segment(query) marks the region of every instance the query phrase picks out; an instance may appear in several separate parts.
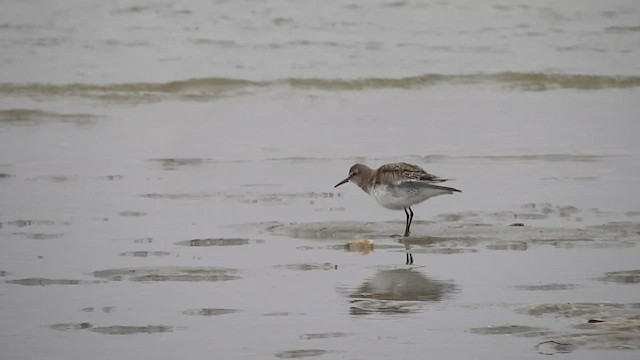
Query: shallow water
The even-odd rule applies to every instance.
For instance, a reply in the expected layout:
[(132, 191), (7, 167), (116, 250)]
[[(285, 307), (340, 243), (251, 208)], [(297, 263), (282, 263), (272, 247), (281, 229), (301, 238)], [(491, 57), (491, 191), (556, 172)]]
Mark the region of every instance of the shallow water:
[[(9, 359), (214, 358), (327, 358), (372, 359), (436, 357), (459, 359), (540, 358), (541, 354), (558, 354), (569, 359), (633, 359), (639, 351), (640, 184), (640, 106), (638, 5), (630, 0), (586, 4), (465, 2), (328, 2), (314, 11), (303, 11), (288, 2), (257, 4), (240, 2), (161, 4), (109, 4), (73, 0), (52, 4), (34, 1), (4, 6), (0, 20), (0, 144), (0, 357)], [(375, 166), (405, 160), (447, 179), (463, 193), (435, 198), (413, 208), (415, 215), (411, 238), (402, 238), (405, 214), (383, 209), (353, 184), (333, 189), (355, 161)], [(414, 266), (404, 265), (407, 248), (414, 254)]]
[[(538, 125), (527, 124), (528, 111), (518, 118), (496, 111), (483, 115), (485, 132), (471, 129), (452, 135), (446, 121), (432, 120), (423, 146), (415, 147), (417, 134), (407, 130), (420, 124), (417, 113), (439, 111), (461, 121), (468, 109), (439, 107), (432, 110), (416, 91), (323, 93), (310, 100), (297, 93), (264, 95), (219, 103), (177, 103), (100, 107), (100, 120), (84, 125), (54, 120), (25, 125), (2, 122), (2, 168), (1, 253), (2, 347), (15, 358), (50, 356), (57, 358), (110, 358), (115, 354), (164, 358), (187, 354), (194, 357), (262, 358), (337, 357), (361, 358), (416, 357), (429, 351), (455, 358), (536, 357), (545, 352), (578, 358), (628, 358), (640, 345), (637, 335), (638, 264), (640, 231), (637, 203), (638, 149), (629, 133), (636, 104), (625, 100), (636, 90), (524, 93), (473, 87), (443, 88), (448, 95), (469, 91), (483, 99), (468, 102), (489, 109), (504, 101), (537, 113)], [(397, 160), (411, 161), (452, 180), (464, 192), (416, 206), (412, 238), (400, 238), (405, 215), (380, 208), (355, 186), (333, 189), (353, 161), (374, 165)], [(381, 101), (412, 110), (389, 126)], [(583, 120), (600, 112), (594, 102), (616, 111), (617, 117), (604, 123)], [(229, 137), (234, 120), (260, 127), (263, 135), (238, 129), (243, 137)], [(543, 124), (559, 112), (572, 115), (552, 131)], [(350, 248), (348, 242), (369, 238), (374, 247)], [(375, 142), (376, 134), (384, 133), (407, 142)], [(407, 244), (415, 257), (415, 266), (403, 266)], [(586, 134), (574, 136), (581, 130), (600, 135), (596, 146)], [(287, 108), (273, 105), (281, 95), (289, 102)], [(352, 136), (364, 130), (367, 136), (354, 143)], [(370, 108), (359, 106), (369, 98), (378, 102)], [(315, 129), (314, 137), (302, 135), (305, 128)], [(95, 105), (78, 103), (80, 113)], [(528, 135), (518, 134), (521, 125), (529, 129)], [(370, 120), (352, 121), (349, 116), (360, 116)], [(186, 112), (178, 118), (164, 112)], [(272, 126), (258, 125), (267, 119)]]

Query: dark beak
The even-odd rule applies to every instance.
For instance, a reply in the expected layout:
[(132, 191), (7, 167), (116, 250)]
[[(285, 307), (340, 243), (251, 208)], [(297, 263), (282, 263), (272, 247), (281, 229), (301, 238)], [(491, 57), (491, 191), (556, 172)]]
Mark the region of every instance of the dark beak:
[(349, 177), (340, 182), (336, 185), (335, 186), (334, 188), (338, 188), (337, 187), (346, 183), (349, 182), (350, 178)]

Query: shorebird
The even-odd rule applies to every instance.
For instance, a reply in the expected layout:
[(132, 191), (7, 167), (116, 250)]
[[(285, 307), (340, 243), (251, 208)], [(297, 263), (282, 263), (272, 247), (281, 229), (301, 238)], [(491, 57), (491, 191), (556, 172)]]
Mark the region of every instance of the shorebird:
[[(410, 207), (436, 196), (460, 192), (460, 190), (434, 184), (443, 182), (447, 180), (428, 173), (420, 167), (415, 165), (401, 162), (383, 165), (376, 170), (362, 164), (356, 164), (351, 167), (347, 178), (337, 184), (335, 188), (350, 181), (354, 183), (371, 196), (383, 207), (394, 210), (404, 210), (406, 217), (406, 223), (404, 237), (409, 237), (411, 224), (414, 213)], [(407, 264), (413, 264), (412, 255), (407, 252)]]

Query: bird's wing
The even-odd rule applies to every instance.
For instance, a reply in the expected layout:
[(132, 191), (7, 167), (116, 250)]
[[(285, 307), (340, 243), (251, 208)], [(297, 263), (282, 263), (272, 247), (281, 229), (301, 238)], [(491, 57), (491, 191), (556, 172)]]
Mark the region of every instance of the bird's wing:
[(415, 188), (428, 189), (434, 192), (434, 194), (452, 194), (455, 192), (462, 192), (459, 190), (451, 187), (447, 187), (433, 184), (427, 181), (411, 181), (407, 182), (403, 182), (396, 185), (394, 185), (398, 188)]
[(376, 177), (379, 179), (384, 179), (390, 182), (396, 183), (404, 181), (414, 181), (437, 182), (442, 182), (448, 180), (440, 178), (435, 175), (429, 173), (420, 167), (415, 165), (401, 162), (401, 163), (386, 164), (381, 166), (377, 171)]

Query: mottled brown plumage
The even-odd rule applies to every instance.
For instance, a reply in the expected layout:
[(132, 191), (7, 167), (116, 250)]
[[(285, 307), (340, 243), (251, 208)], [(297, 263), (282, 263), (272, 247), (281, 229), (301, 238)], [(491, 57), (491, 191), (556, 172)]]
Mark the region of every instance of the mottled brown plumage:
[(402, 162), (400, 163), (395, 163), (382, 165), (376, 172), (375, 183), (409, 181), (417, 181), (440, 182), (446, 181), (446, 179), (442, 179), (434, 175), (427, 172), (420, 167), (415, 165)]

